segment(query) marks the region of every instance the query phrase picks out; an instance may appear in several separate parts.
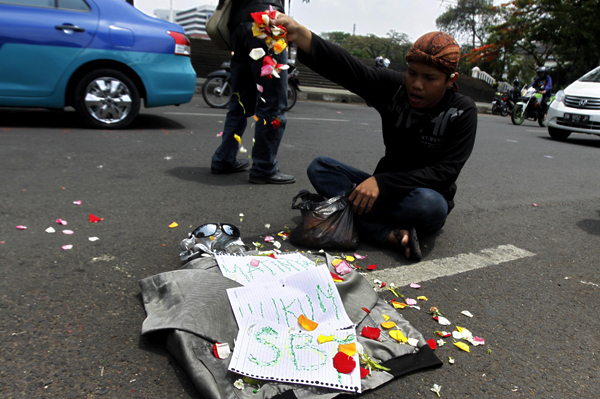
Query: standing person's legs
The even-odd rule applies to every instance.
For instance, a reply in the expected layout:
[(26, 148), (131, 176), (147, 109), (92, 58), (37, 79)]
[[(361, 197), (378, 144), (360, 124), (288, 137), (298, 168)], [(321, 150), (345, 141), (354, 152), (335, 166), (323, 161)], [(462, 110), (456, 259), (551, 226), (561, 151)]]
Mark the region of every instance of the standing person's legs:
[(221, 144), (215, 152), (212, 158), (211, 169), (214, 173), (228, 173), (242, 171), (250, 164), (248, 160), (236, 159), (239, 148), (235, 135), (242, 137), (247, 125), (247, 118), (254, 115), (257, 89), (254, 82), (253, 71), (248, 60), (253, 61), (247, 54), (243, 37), (239, 36), (240, 26), (232, 35), (232, 43), (235, 53), (230, 62), (232, 96), (223, 131)]

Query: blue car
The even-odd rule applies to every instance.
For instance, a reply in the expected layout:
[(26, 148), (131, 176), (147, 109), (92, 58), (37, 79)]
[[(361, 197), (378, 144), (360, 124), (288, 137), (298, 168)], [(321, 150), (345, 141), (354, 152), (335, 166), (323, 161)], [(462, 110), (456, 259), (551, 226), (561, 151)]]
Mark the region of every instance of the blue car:
[(63, 109), (67, 106), (73, 106), (90, 127), (107, 129), (122, 129), (131, 123), (138, 114), (143, 100), (146, 108), (187, 103), (192, 99), (196, 85), (196, 75), (190, 60), (190, 43), (181, 26), (145, 15), (124, 0), (0, 0), (0, 106)]

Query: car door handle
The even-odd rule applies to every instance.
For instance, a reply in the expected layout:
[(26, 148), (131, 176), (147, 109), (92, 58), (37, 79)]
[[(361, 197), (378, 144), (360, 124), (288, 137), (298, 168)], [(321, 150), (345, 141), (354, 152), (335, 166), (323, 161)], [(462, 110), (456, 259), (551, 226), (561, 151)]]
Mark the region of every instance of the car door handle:
[(70, 25), (58, 25), (54, 27), (56, 28), (54, 29), (61, 30), (69, 30), (77, 32), (83, 32), (85, 31), (84, 28), (78, 26)]

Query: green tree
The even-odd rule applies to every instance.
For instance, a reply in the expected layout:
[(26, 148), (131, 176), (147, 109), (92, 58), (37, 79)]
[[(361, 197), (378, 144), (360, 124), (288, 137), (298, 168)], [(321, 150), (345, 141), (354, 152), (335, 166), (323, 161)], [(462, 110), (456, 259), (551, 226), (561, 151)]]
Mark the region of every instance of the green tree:
[(436, 25), (440, 30), (450, 34), (459, 42), (466, 42), (475, 47), (483, 45), (486, 41), (488, 34), (486, 27), (497, 22), (497, 12), (493, 5), (493, 0), (457, 0), (456, 6), (451, 6), (441, 15), (436, 20)]
[(498, 8), (505, 21), (489, 28), (490, 36), (485, 46), (474, 49), (469, 58), (474, 62), (478, 60), (498, 61), (502, 56), (507, 63), (509, 72), (514, 69), (514, 64), (531, 64), (526, 68), (532, 68), (529, 77), (533, 74), (535, 66), (544, 65), (551, 56), (557, 64), (554, 73), (554, 79), (564, 84), (574, 80), (600, 63), (600, 9), (600, 0), (514, 0)]
[(351, 36), (351, 34), (346, 32), (340, 31), (334, 31), (330, 32), (325, 32), (321, 34), (322, 38), (340, 46), (342, 46), (344, 42), (347, 38)]

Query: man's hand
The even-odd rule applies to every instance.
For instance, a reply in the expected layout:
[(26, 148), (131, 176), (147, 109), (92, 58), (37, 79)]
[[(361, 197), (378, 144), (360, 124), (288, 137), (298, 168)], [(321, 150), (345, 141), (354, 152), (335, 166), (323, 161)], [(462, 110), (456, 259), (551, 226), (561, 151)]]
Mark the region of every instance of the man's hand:
[(311, 52), (312, 33), (304, 26), (300, 24), (292, 18), (282, 13), (278, 13), (276, 17), (272, 22), (275, 25), (281, 25), (285, 27), (287, 31), (287, 37), (288, 41), (293, 42), (303, 51), (309, 55)]
[(353, 211), (359, 215), (366, 211), (367, 213), (371, 210), (375, 200), (379, 197), (380, 193), (377, 181), (374, 177), (370, 177), (357, 186), (351, 194), (350, 193), (349, 199), (353, 206)]

